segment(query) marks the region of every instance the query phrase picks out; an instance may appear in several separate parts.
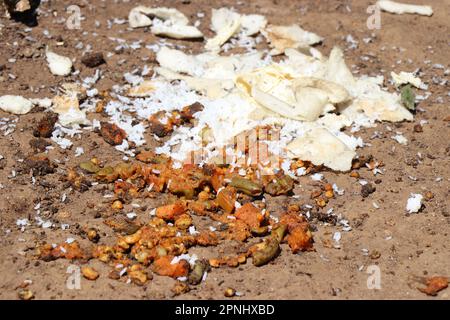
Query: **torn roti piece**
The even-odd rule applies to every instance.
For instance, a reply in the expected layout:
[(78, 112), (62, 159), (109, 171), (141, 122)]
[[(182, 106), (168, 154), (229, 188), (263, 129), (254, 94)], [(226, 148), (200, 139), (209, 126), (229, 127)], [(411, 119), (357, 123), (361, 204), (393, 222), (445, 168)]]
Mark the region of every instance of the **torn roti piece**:
[(30, 99), (34, 106), (35, 105), (42, 108), (49, 109), (52, 105), (52, 99), (48, 98), (41, 98), (43, 99), (38, 98)]
[(193, 26), (189, 25), (189, 19), (181, 12), (174, 8), (168, 8), (164, 7), (152, 8), (143, 6), (139, 6), (132, 9), (129, 14), (129, 23), (132, 28), (136, 28), (152, 26), (151, 32), (156, 35), (164, 36), (176, 39), (189, 39), (202, 38), (203, 36), (202, 32)]
[(353, 75), (346, 64), (343, 51), (338, 47), (334, 47), (330, 53), (330, 55), (326, 65), (326, 72), (324, 78), (328, 80), (341, 85), (351, 92), (354, 87), (357, 84)]
[(152, 20), (151, 18), (147, 16), (145, 12), (149, 9), (148, 7), (140, 6), (133, 8), (130, 12), (128, 18), (129, 24), (131, 28), (138, 28), (150, 26), (152, 25)]
[(164, 7), (154, 8), (143, 6), (139, 6), (132, 9), (129, 14), (129, 23), (132, 28), (137, 28), (142, 27), (151, 26), (153, 22), (152, 19), (156, 17), (164, 21), (169, 21), (173, 24), (184, 25), (188, 25), (189, 21), (187, 17), (182, 13), (176, 9), (172, 8), (168, 8)]
[(171, 70), (164, 68), (155, 68), (155, 72), (156, 72), (163, 77), (168, 80), (181, 80), (185, 82), (191, 89), (199, 92), (211, 99), (221, 98), (227, 95), (234, 87), (234, 82), (231, 80), (221, 79), (217, 79), (201, 78), (183, 75), (179, 73), (173, 72)]
[(210, 39), (208, 39), (205, 48), (208, 51), (219, 52), (222, 45), (228, 41), (232, 36), (239, 32), (241, 25), (241, 15), (227, 8), (221, 8), (219, 9), (212, 9), (211, 29), (216, 32), (216, 36)]
[(250, 15), (242, 15), (241, 18), (241, 32), (246, 36), (253, 36), (257, 34), (266, 27), (267, 23), (267, 18), (261, 15), (252, 14)]
[(15, 114), (22, 115), (28, 113), (33, 107), (33, 103), (29, 100), (21, 96), (6, 95), (0, 97), (0, 107), (3, 111)]
[(181, 73), (196, 77), (218, 79), (234, 80), (238, 74), (251, 71), (264, 64), (262, 60), (263, 52), (257, 52), (239, 55), (222, 56), (212, 53), (205, 53), (197, 55), (187, 55), (183, 51), (162, 47), (158, 52), (156, 58), (161, 67), (165, 68), (177, 73)]
[(393, 80), (396, 87), (400, 87), (401, 85), (410, 84), (419, 89), (423, 89), (425, 88), (423, 83), (421, 79), (417, 77), (415, 77), (413, 73), (405, 72), (402, 71), (398, 74), (394, 72), (391, 72), (391, 76)]
[(355, 79), (345, 62), (344, 56), (342, 51), (339, 47), (334, 47), (327, 62), (327, 69), (324, 77), (330, 81), (341, 85), (346, 88), (353, 98), (351, 102), (339, 106), (338, 110), (349, 119), (357, 124), (361, 124), (361, 120), (365, 122), (364, 125), (369, 124), (365, 121), (373, 122), (378, 121), (388, 121), (397, 122), (405, 120), (410, 121), (413, 119), (413, 115), (401, 104), (400, 96), (394, 93), (390, 93), (382, 89), (384, 79), (382, 76), (378, 77), (362, 77)]
[(383, 81), (383, 77), (362, 77), (357, 80), (355, 86), (352, 91), (355, 97), (352, 103), (339, 109), (341, 113), (354, 122), (358, 124), (362, 116), (373, 123), (376, 121), (382, 121), (399, 122), (404, 120), (411, 121), (413, 120), (413, 115), (402, 105), (400, 96), (398, 94), (385, 91), (381, 88)]
[(293, 78), (290, 74), (286, 73), (279, 67), (273, 65), (266, 68), (262, 68), (250, 74), (239, 76), (236, 81), (237, 85), (260, 105), (284, 117), (297, 120), (316, 121), (321, 115), (334, 110), (333, 104), (341, 103), (347, 101), (350, 97), (346, 89), (339, 85), (325, 80), (311, 77), (303, 77)]
[(385, 0), (381, 0), (376, 3), (380, 9), (386, 12), (397, 14), (415, 14), (427, 16), (433, 16), (433, 10), (431, 6), (424, 5), (420, 5), (406, 4), (393, 1)]
[(72, 96), (76, 97), (79, 101), (83, 101), (88, 97), (87, 94), (87, 90), (82, 85), (75, 83), (68, 83), (68, 82), (60, 85), (60, 89), (63, 94), (68, 96)]
[(314, 128), (303, 136), (297, 138), (287, 146), (288, 156), (291, 158), (297, 158), (304, 161), (310, 161), (315, 165), (324, 165), (332, 170), (341, 171), (347, 171), (351, 169), (352, 161), (356, 155), (355, 151), (350, 149), (347, 145), (325, 128)]
[(177, 73), (184, 73), (190, 75), (200, 75), (201, 71), (203, 68), (203, 64), (196, 56), (192, 56), (184, 53), (183, 51), (172, 49), (166, 47), (162, 47), (158, 52), (156, 56), (157, 61), (161, 67), (165, 68)]
[(266, 38), (270, 44), (271, 47), (273, 48), (270, 53), (272, 55), (276, 55), (283, 54), (287, 48), (292, 48), (296, 49), (307, 48), (315, 44), (322, 42), (323, 38), (314, 33), (306, 31), (298, 25), (294, 24), (289, 26), (280, 26), (270, 25), (261, 32)]
[(242, 72), (247, 72), (254, 69), (261, 64), (263, 52), (257, 52), (243, 55), (221, 56), (211, 53), (196, 55), (188, 55), (179, 50), (162, 47), (158, 52), (156, 58), (161, 67), (154, 71), (168, 80), (182, 80), (186, 82), (191, 89), (202, 92), (210, 98), (216, 98), (225, 96), (230, 90), (234, 88), (234, 81), (238, 74)]
[(163, 23), (159, 23), (151, 27), (151, 32), (156, 35), (160, 36), (164, 36), (175, 39), (192, 39), (203, 38), (203, 33), (194, 26), (180, 25), (167, 25)]
[(127, 94), (127, 96), (131, 97), (140, 98), (148, 97), (154, 92), (155, 88), (153, 81), (148, 80), (143, 82), (137, 86), (130, 88)]
[(62, 96), (55, 96), (53, 99), (53, 103), (52, 110), (59, 115), (59, 122), (61, 125), (66, 127), (74, 125), (86, 125), (90, 124), (89, 120), (86, 117), (86, 113), (80, 110), (78, 98), (74, 95), (66, 95)]
[(158, 18), (164, 21), (169, 21), (173, 24), (182, 25), (187, 25), (189, 24), (189, 20), (183, 13), (178, 10), (174, 8), (160, 7), (156, 7), (158, 8), (146, 8), (144, 12), (146, 14), (150, 16)]
[(63, 56), (57, 54), (53, 52), (47, 50), (46, 52), (46, 56), (49, 68), (52, 74), (59, 76), (66, 76), (70, 74), (71, 73), (73, 64), (70, 58)]

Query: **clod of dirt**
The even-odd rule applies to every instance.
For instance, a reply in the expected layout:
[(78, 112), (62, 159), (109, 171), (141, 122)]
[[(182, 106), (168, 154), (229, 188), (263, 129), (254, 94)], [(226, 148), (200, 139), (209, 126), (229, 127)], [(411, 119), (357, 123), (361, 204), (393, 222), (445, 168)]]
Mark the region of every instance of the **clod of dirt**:
[(423, 132), (423, 128), (420, 124), (416, 124), (413, 129), (415, 133), (419, 133)]
[(367, 198), (368, 196), (376, 191), (376, 187), (374, 187), (371, 183), (367, 183), (361, 187), (361, 194), (363, 198)]
[(56, 172), (55, 171), (53, 164), (52, 164), (47, 156), (43, 155), (36, 155), (27, 158), (24, 163), (27, 170), (27, 171), (32, 170), (33, 176), (43, 176), (49, 174)]
[(374, 260), (376, 260), (380, 258), (381, 257), (381, 253), (377, 250), (375, 250), (370, 253), (370, 258)]
[(189, 285), (184, 282), (180, 281), (177, 281), (171, 290), (174, 296), (176, 296), (187, 293), (191, 290), (190, 289)]
[(30, 147), (36, 152), (37, 152), (41, 153), (46, 151), (46, 148), (52, 144), (46, 140), (41, 138), (36, 138), (38, 139), (31, 139), (29, 142)]
[(90, 68), (94, 68), (99, 66), (105, 63), (104, 57), (103, 53), (99, 52), (96, 53), (88, 54), (82, 58), (81, 62), (86, 66)]
[(122, 217), (117, 217), (115, 218), (111, 218), (104, 221), (105, 224), (112, 228), (115, 232), (122, 233), (129, 235), (134, 233), (139, 230), (139, 226), (138, 225), (134, 223), (129, 221)]
[(105, 122), (101, 122), (101, 126), (100, 133), (104, 140), (109, 144), (114, 146), (117, 145), (121, 145), (126, 137), (126, 132), (115, 124), (113, 124)]
[(33, 134), (35, 137), (50, 138), (52, 135), (54, 128), (55, 125), (58, 120), (58, 114), (54, 113), (51, 113), (41, 119), (38, 124), (36, 128), (34, 129)]

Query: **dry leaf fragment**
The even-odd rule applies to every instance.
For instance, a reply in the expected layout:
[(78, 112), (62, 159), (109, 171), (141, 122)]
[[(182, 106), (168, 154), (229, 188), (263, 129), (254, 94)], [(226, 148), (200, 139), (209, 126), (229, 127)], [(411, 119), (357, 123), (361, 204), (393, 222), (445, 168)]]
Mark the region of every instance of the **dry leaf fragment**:
[(315, 165), (324, 165), (331, 169), (338, 171), (346, 171), (351, 170), (352, 160), (356, 155), (355, 151), (351, 150), (347, 145), (325, 128), (314, 128), (303, 136), (296, 139), (287, 146), (288, 154), (291, 158), (297, 158), (304, 161), (310, 161)]
[(276, 55), (283, 54), (287, 48), (292, 48), (296, 49), (307, 48), (310, 46), (322, 42), (323, 38), (311, 32), (306, 31), (298, 25), (294, 24), (289, 26), (282, 26), (270, 25), (265, 29), (262, 32), (269, 42), (271, 47), (273, 48), (270, 53), (272, 55)]

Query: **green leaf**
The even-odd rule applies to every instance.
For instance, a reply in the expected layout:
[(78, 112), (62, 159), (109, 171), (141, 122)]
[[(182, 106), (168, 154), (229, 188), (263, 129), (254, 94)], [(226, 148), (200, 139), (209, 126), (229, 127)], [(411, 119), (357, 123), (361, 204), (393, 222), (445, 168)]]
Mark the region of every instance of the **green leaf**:
[(412, 85), (405, 85), (401, 90), (401, 100), (403, 105), (408, 109), (412, 111), (415, 111), (415, 94), (411, 86)]

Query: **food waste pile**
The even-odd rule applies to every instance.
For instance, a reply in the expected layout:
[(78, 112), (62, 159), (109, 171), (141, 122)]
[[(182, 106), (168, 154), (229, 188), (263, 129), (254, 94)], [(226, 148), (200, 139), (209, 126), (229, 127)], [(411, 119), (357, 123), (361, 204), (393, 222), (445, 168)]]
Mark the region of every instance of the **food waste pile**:
[[(0, 97), (0, 109), (21, 116), (38, 107), (49, 112), (41, 120), (33, 134), (41, 142), (48, 138), (63, 150), (70, 150), (73, 136), (94, 132), (123, 155), (114, 162), (104, 161), (101, 154), (64, 172), (60, 180), (76, 192), (83, 193), (102, 186), (107, 190), (108, 213), (102, 222), (116, 233), (114, 244), (104, 244), (98, 228), (84, 226), (79, 235), (92, 243), (89, 248), (72, 239), (54, 243), (39, 243), (34, 258), (45, 261), (67, 259), (82, 264), (81, 272), (86, 279), (94, 281), (101, 276), (142, 286), (152, 280), (154, 274), (175, 279), (172, 293), (179, 295), (200, 284), (216, 268), (235, 268), (248, 263), (260, 267), (276, 259), (283, 247), (295, 254), (314, 250), (314, 221), (341, 225), (345, 232), (352, 229), (345, 218), (320, 211), (344, 192), (335, 184), (323, 180), (322, 171), (347, 172), (356, 179), (360, 170), (369, 170), (375, 175), (383, 171), (382, 160), (357, 155), (357, 149), (366, 145), (357, 132), (362, 128), (374, 127), (381, 121), (392, 122), (413, 121), (415, 109), (415, 91), (428, 88), (414, 72), (390, 73), (398, 91), (390, 92), (383, 87), (384, 76), (354, 76), (346, 64), (343, 50), (335, 46), (327, 57), (315, 46), (324, 40), (321, 36), (305, 30), (299, 25), (272, 25), (265, 16), (254, 14), (244, 15), (231, 8), (213, 9), (210, 28), (216, 35), (205, 40), (201, 31), (180, 11), (174, 8), (137, 6), (128, 15), (129, 28), (146, 30), (160, 37), (161, 41), (146, 46), (153, 51), (154, 69), (143, 65), (142, 72), (134, 71), (125, 74), (126, 85), (115, 85), (108, 91), (98, 91), (95, 84), (102, 76), (100, 71), (80, 82), (64, 82), (53, 98), (31, 99), (10, 95)], [(24, 160), (24, 165), (35, 177), (56, 172), (56, 166), (46, 154), (49, 143), (34, 146), (41, 152)], [(45, 53), (49, 71), (56, 76), (65, 77), (73, 72), (72, 60), (47, 47)], [(162, 205), (145, 210), (145, 220), (123, 209), (138, 199), (159, 199)], [(295, 204), (295, 190), (303, 176), (311, 177), (315, 184), (307, 202)], [(216, 247), (229, 242), (238, 243), (235, 252), (213, 251), (214, 255), (207, 258), (190, 253), (194, 247)], [(268, 207), (265, 196), (276, 197), (283, 196), (293, 199), (282, 212), (273, 212)], [(167, 40), (203, 41), (203, 51), (198, 54), (183, 51), (182, 46), (175, 46)], [(90, 53), (83, 57), (83, 64), (93, 69), (106, 62), (102, 53)], [(420, 211), (422, 198), (417, 194), (408, 201), (407, 212), (412, 213)], [(102, 275), (89, 264), (96, 259), (110, 266), (110, 274)], [(361, 195), (365, 198), (376, 190), (370, 183), (362, 185)], [(406, 138), (400, 134), (392, 135), (391, 143), (407, 144)], [(239, 294), (230, 288), (225, 294), (230, 297)], [(18, 221), (24, 229), (29, 221)], [(40, 225), (52, 222), (40, 220)]]

